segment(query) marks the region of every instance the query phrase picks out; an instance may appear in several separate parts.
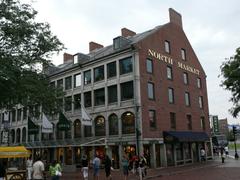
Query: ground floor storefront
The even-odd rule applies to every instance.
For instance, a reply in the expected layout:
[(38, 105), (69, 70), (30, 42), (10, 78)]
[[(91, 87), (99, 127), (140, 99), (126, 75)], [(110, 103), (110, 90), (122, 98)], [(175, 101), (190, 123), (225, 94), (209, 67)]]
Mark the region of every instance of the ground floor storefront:
[(90, 165), (94, 157), (94, 155), (98, 155), (103, 162), (106, 154), (112, 159), (112, 166), (115, 168), (120, 168), (123, 154), (127, 154), (130, 160), (137, 155), (137, 149), (139, 149), (139, 155), (144, 155), (147, 161), (147, 166), (152, 168), (159, 167), (173, 166), (182, 165), (190, 163), (199, 162), (200, 160), (200, 149), (204, 147), (206, 154), (206, 159), (212, 159), (212, 152), (211, 143), (207, 137), (201, 137), (202, 133), (200, 136), (195, 134), (188, 134), (193, 138), (179, 138), (184, 134), (172, 134), (168, 132), (163, 135), (163, 138), (149, 138), (141, 139), (139, 143), (139, 148), (137, 145), (135, 136), (130, 137), (116, 138), (98, 138), (92, 139), (83, 143), (76, 143), (72, 142), (72, 144), (61, 145), (59, 142), (57, 146), (47, 147), (42, 146), (40, 147), (36, 147), (28, 148), (32, 151), (33, 159), (40, 155), (44, 161), (48, 164), (54, 160), (57, 160), (66, 166), (81, 166), (81, 157), (86, 154), (90, 162)]

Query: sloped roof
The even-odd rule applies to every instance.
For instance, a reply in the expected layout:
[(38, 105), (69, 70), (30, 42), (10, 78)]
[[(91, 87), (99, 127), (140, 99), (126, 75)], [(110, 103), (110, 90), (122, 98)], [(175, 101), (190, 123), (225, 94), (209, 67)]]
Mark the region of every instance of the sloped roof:
[[(108, 55), (113, 54), (119, 51), (120, 50), (115, 50), (114, 51), (113, 46), (112, 44), (108, 46), (102, 48), (96, 49), (85, 55), (89, 57), (89, 60), (81, 60), (80, 58), (79, 64), (75, 64), (72, 62), (65, 63), (58, 66), (51, 67), (48, 73), (50, 74), (48, 75), (53, 75), (57, 73), (59, 73), (77, 66), (80, 65), (95, 61), (97, 59), (104, 57)], [(129, 48), (130, 46), (139, 42), (147, 37), (152, 34), (159, 30), (162, 26), (156, 26), (156, 27), (150, 30), (146, 31), (142, 33), (137, 34), (133, 36), (125, 38), (130, 41), (123, 47), (120, 49), (123, 50)]]

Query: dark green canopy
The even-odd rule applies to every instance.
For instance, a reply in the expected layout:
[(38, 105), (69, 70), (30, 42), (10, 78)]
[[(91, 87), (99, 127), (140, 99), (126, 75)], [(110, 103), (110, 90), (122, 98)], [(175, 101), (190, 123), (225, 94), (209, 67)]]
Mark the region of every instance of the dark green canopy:
[(59, 114), (59, 121), (57, 125), (57, 129), (61, 131), (67, 131), (71, 129), (71, 123), (65, 116), (62, 112)]
[(30, 118), (29, 116), (28, 118), (28, 134), (37, 134), (39, 131), (39, 126), (34, 123)]

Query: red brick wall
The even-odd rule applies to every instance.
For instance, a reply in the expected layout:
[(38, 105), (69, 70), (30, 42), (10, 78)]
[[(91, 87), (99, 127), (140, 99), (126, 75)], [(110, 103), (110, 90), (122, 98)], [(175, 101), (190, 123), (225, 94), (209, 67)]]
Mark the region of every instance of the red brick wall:
[[(139, 50), (140, 71), (142, 112), (143, 130), (143, 137), (162, 137), (162, 131), (166, 131), (170, 130), (170, 112), (176, 112), (176, 131), (184, 131), (188, 130), (186, 117), (187, 113), (192, 115), (192, 131), (202, 131), (200, 120), (201, 115), (205, 117), (206, 131), (208, 133), (210, 132), (209, 127), (207, 90), (206, 83), (206, 76), (183, 30), (179, 26), (169, 23), (165, 25), (155, 33), (148, 37), (138, 44)], [(167, 63), (148, 55), (148, 49), (150, 49), (172, 58), (173, 62), (172, 68), (173, 72), (173, 81), (167, 79)], [(200, 72), (199, 76), (181, 69), (175, 64), (178, 61), (191, 66), (199, 70)], [(155, 129), (150, 128), (148, 113), (149, 108), (156, 110), (157, 128)], [(147, 82), (153, 82), (155, 89), (155, 100), (153, 101), (148, 99), (147, 92)], [(152, 75), (146, 72), (146, 58), (148, 57), (153, 60), (154, 71)], [(174, 88), (174, 96), (175, 104), (169, 104), (168, 99), (168, 87)], [(186, 108), (184, 96), (185, 91), (190, 92), (190, 98), (191, 106)], [(169, 41), (171, 45), (171, 53), (169, 54), (165, 53), (164, 46), (165, 39)], [(183, 82), (183, 72), (188, 72), (189, 85), (185, 85)], [(199, 109), (198, 97), (203, 95), (204, 109)], [(186, 50), (187, 61), (183, 61), (181, 58), (181, 47)], [(197, 77), (201, 77), (202, 89), (197, 89)]]

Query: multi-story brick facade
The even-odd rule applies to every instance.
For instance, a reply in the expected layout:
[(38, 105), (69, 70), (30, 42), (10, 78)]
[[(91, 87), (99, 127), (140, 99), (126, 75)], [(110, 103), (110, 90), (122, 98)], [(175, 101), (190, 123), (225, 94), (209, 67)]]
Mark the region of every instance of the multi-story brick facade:
[[(107, 153), (113, 159), (116, 167), (120, 164), (123, 152), (127, 153), (131, 157), (136, 154), (144, 154), (147, 158), (149, 166), (155, 167), (188, 163), (199, 161), (199, 148), (206, 148), (207, 156), (211, 157), (211, 148), (209, 137), (208, 102), (207, 98), (206, 75), (183, 30), (182, 25), (181, 15), (170, 8), (170, 22), (145, 32), (138, 34), (126, 28), (122, 28), (122, 35), (113, 39), (113, 44), (105, 47), (98, 43), (90, 42), (89, 47), (89, 54), (78, 53), (74, 55), (64, 54), (64, 64), (49, 69), (49, 76), (51, 80), (51, 85), (62, 87), (66, 94), (63, 100), (63, 111), (70, 122), (70, 129), (63, 131), (59, 127), (59, 122), (57, 116), (49, 117), (54, 125), (54, 134), (34, 134), (33, 141), (28, 135), (24, 143), (35, 155), (40, 153), (49, 161), (55, 158), (68, 165), (80, 163), (81, 154), (86, 154), (92, 159), (94, 152), (103, 155)], [(81, 105), (85, 107), (93, 122), (93, 126), (84, 126), (81, 122)], [(17, 132), (29, 129), (25, 120), (19, 126), (12, 121), (12, 129)], [(21, 143), (20, 139), (11, 143)], [(40, 126), (42, 121), (36, 121)]]

